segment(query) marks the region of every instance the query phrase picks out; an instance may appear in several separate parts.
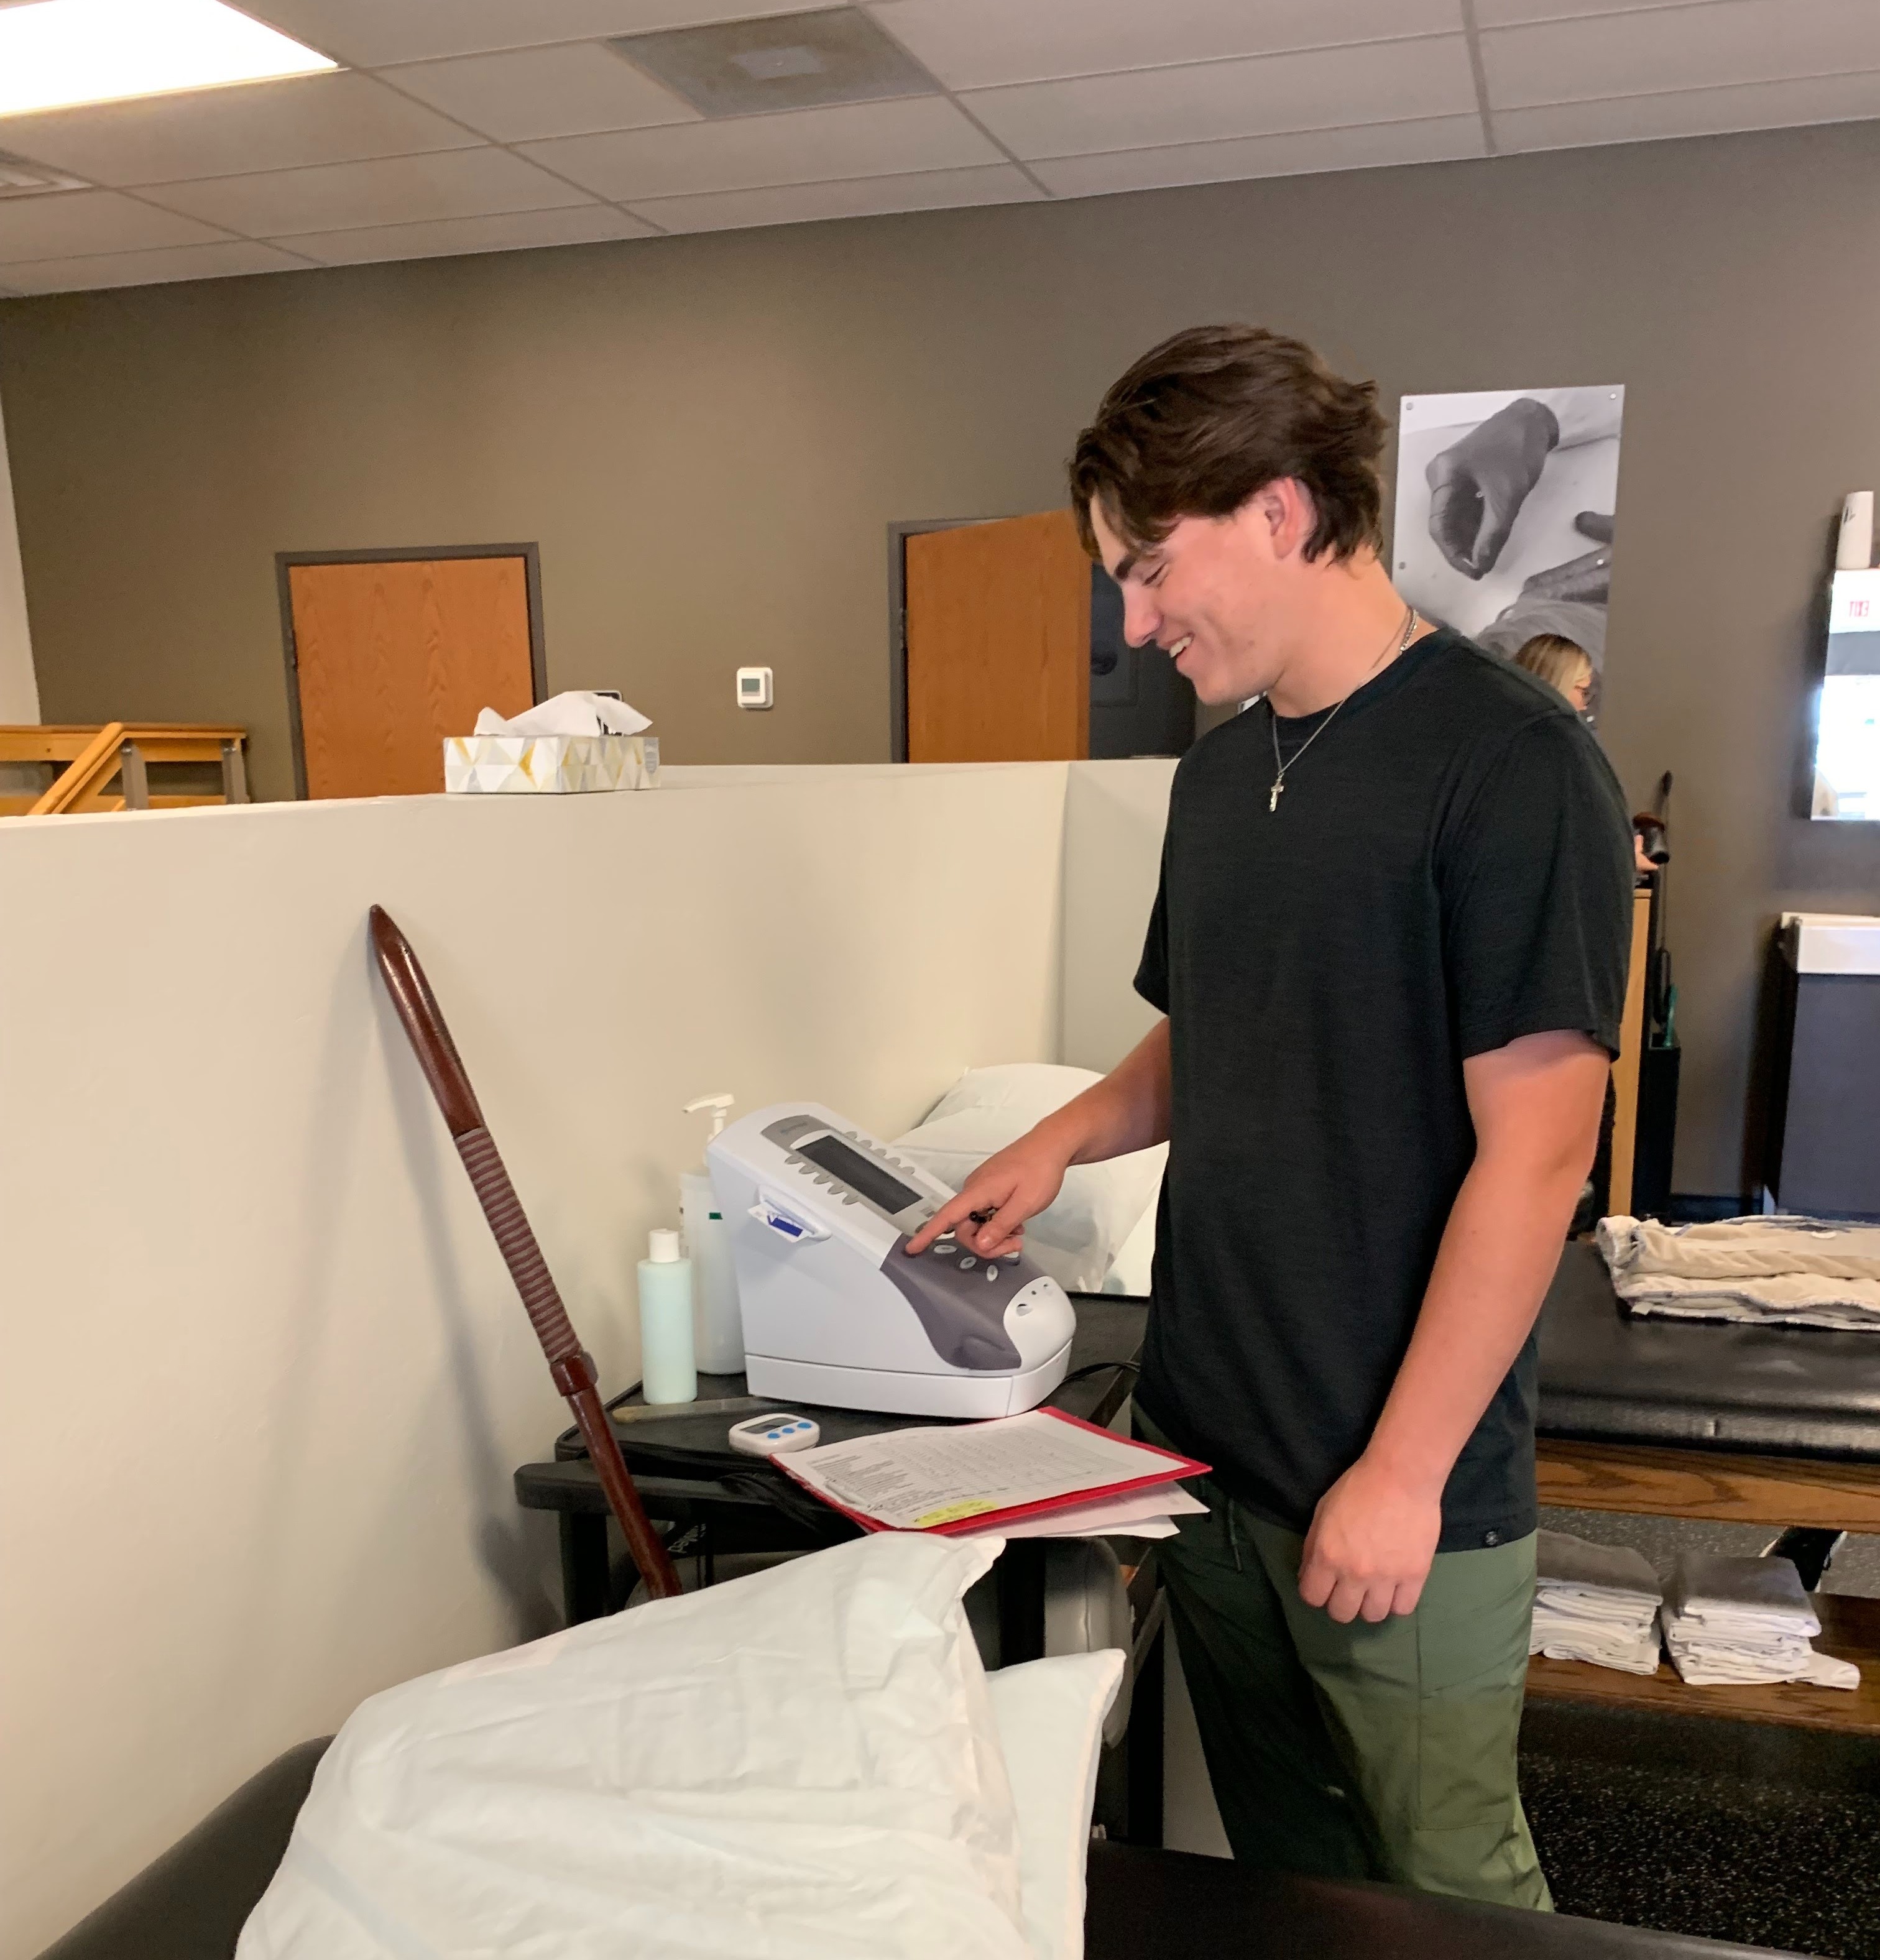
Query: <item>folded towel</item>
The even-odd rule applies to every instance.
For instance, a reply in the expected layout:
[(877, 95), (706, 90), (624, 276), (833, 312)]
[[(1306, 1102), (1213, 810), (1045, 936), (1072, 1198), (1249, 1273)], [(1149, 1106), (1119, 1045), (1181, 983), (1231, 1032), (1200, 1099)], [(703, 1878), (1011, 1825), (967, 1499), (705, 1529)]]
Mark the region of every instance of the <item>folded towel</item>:
[(1602, 1545), (1567, 1533), (1542, 1529), (1537, 1533), (1537, 1586), (1551, 1591), (1570, 1589), (1649, 1601), (1654, 1608), (1663, 1597), (1663, 1589), (1652, 1566), (1634, 1547)]
[(1797, 1326), (1880, 1331), (1880, 1227), (1832, 1223), (1786, 1216), (1755, 1217), (1675, 1227), (1621, 1215), (1600, 1221), (1597, 1237), (1617, 1292), (1634, 1313)]
[(1752, 1636), (1765, 1628), (1773, 1637), (1785, 1635), (1806, 1639), (1821, 1632), (1820, 1623), (1793, 1561), (1782, 1557), (1735, 1556), (1685, 1551), (1678, 1554), (1666, 1599), (1667, 1614), (1679, 1621), (1691, 1620), (1709, 1631), (1742, 1631)]
[(1575, 1660), (1640, 1675), (1654, 1674), (1659, 1662), (1659, 1641), (1655, 1615), (1644, 1626), (1593, 1625), (1571, 1615), (1555, 1614), (1537, 1602), (1528, 1652), (1554, 1659)]
[(1537, 1534), (1537, 1583), (1529, 1652), (1642, 1674), (1655, 1672), (1660, 1654), (1656, 1620), (1662, 1589), (1655, 1573), (1640, 1553), (1630, 1547), (1602, 1545), (1566, 1533), (1543, 1530)]
[(1662, 1615), (1665, 1643), (1680, 1676), (1691, 1685), (1738, 1685), (1797, 1682), (1847, 1689), (1857, 1688), (1861, 1675), (1854, 1663), (1817, 1653), (1809, 1643), (1821, 1627), (1793, 1561), (1780, 1557), (1747, 1558), (1684, 1551), (1678, 1557)]

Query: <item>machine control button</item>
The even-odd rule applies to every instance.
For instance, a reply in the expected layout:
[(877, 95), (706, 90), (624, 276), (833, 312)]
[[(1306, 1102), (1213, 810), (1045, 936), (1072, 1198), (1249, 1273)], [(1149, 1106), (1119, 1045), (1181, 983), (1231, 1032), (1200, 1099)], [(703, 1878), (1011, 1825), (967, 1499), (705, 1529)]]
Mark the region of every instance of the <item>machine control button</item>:
[(934, 1256), (945, 1258), (952, 1256), (957, 1250), (957, 1247), (937, 1242), (930, 1249)]
[(978, 1263), (977, 1260), (972, 1255), (968, 1255), (960, 1258), (959, 1264), (959, 1269), (964, 1271), (972, 1269)]
[(857, 1198), (853, 1195), (848, 1195), (843, 1198), (842, 1201), (845, 1205), (850, 1206), (856, 1204), (858, 1201)]
[(1002, 1255), (1006, 1263), (1015, 1266), (1020, 1262), (1023, 1255), (1020, 1252), (1014, 1252)]
[(990, 1282), (997, 1282), (1000, 1275), (996, 1263), (988, 1265), (985, 1273), (985, 1278)]

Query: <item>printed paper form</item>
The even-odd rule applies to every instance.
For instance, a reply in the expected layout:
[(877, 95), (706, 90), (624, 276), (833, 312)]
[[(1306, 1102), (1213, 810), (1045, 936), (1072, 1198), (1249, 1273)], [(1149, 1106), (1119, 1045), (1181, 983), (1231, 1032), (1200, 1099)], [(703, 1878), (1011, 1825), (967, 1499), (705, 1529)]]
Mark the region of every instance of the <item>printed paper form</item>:
[(907, 1428), (803, 1451), (781, 1461), (779, 1465), (838, 1506), (895, 1529), (924, 1529), (988, 1513), (1045, 1503), (1146, 1478), (1166, 1478), (1170, 1459), (1163, 1452), (1036, 1411), (1025, 1414), (956, 1427)]

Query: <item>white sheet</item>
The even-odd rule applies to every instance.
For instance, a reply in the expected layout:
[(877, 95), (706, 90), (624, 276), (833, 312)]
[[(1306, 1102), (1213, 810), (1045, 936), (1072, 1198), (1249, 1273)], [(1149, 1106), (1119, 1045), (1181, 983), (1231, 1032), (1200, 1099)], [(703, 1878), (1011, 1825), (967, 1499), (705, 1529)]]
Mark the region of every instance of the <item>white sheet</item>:
[(752, 1954), (774, 1960), (1026, 1960), (1016, 1815), (983, 1672), (959, 1598), (998, 1554), (1000, 1541), (878, 1535), (677, 1600), (654, 1604), (386, 1691), (356, 1710), (322, 1762), (281, 1869), (241, 1935), (241, 1960), (717, 1960)]

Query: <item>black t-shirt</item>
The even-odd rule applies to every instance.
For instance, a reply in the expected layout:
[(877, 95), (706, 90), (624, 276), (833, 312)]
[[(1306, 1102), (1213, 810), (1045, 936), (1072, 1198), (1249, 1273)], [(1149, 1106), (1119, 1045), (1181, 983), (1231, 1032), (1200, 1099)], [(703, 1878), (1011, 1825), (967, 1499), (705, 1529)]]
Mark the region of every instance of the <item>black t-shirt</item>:
[[(1474, 1152), (1462, 1064), (1530, 1033), (1575, 1029), (1617, 1052), (1627, 971), (1633, 877), (1630, 822), (1619, 786), (1594, 738), (1550, 688), (1446, 629), (1420, 641), (1327, 718), (1277, 722), (1262, 704), (1204, 736), (1175, 773), (1158, 894), (1135, 986), (1172, 1023), (1172, 1126), (1140, 1399), (1147, 1414), (1258, 1516), (1303, 1532), (1319, 1497), (1365, 1449), (1407, 1348), (1449, 1214)], [(1533, 1341), (1532, 1337), (1459, 1456), (1444, 1492), (1442, 1551), (1503, 1543), (1535, 1528)], [(1275, 733), (1291, 763), (1277, 810), (1269, 810)]]

